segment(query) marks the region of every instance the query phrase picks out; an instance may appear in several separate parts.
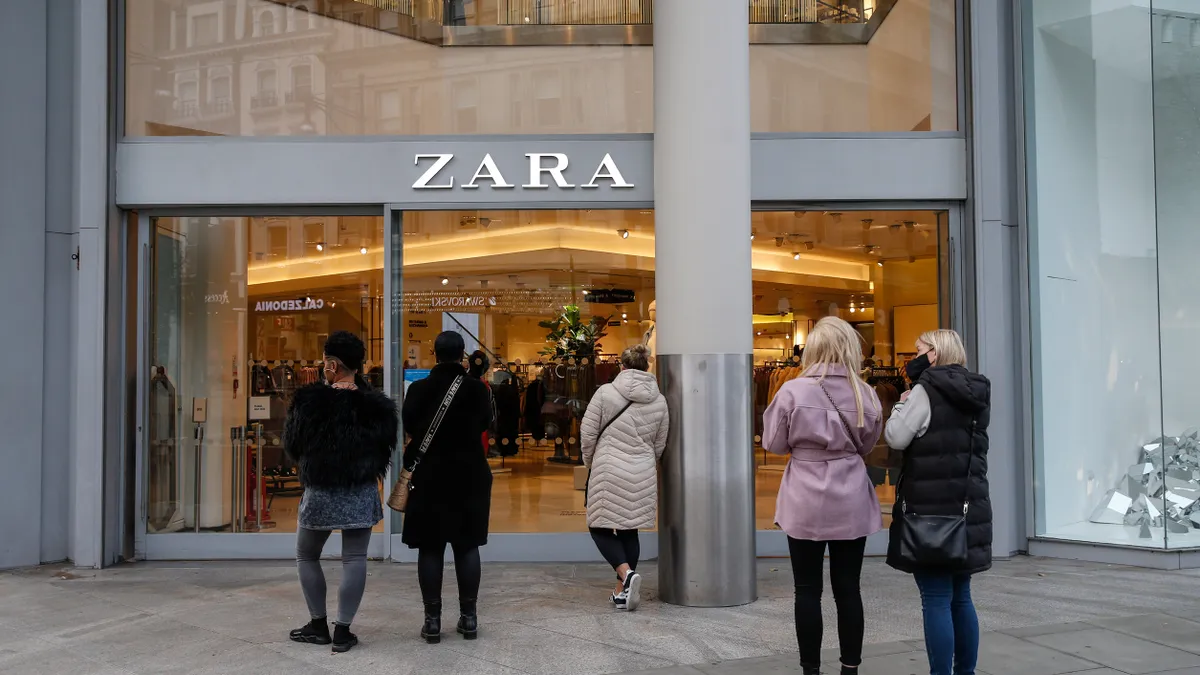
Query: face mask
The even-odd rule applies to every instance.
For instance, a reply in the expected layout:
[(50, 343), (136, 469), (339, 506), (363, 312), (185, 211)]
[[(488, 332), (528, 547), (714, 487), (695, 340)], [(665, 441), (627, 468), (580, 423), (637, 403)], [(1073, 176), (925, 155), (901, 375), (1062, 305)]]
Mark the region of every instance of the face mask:
[(907, 376), (911, 382), (915, 384), (920, 378), (923, 373), (931, 366), (927, 354), (922, 354), (908, 362), (905, 367)]

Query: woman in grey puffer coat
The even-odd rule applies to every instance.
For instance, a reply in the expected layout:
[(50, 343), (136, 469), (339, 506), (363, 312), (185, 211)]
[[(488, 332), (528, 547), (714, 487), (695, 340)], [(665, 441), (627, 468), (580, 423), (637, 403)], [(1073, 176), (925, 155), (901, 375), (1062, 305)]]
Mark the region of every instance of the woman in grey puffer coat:
[(636, 572), (640, 549), (638, 530), (656, 527), (657, 464), (666, 445), (669, 422), (668, 407), (654, 376), (649, 373), (649, 351), (643, 344), (625, 349), (621, 356), (622, 370), (613, 382), (600, 387), (591, 401), (582, 422), (580, 435), (584, 463), (590, 468), (587, 495), (587, 521), (592, 537), (601, 553), (617, 572), (618, 583), (610, 599), (618, 609), (635, 610), (640, 602), (641, 577)]

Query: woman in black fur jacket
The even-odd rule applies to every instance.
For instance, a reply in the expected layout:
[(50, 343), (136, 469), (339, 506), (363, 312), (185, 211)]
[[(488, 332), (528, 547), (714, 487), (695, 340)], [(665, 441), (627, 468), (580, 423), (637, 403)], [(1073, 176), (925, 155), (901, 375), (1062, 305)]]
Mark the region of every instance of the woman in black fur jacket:
[[(289, 633), (293, 641), (324, 645), (332, 643), (334, 652), (346, 652), (358, 643), (349, 629), (364, 594), (366, 578), (366, 556), (372, 527), (383, 518), (378, 482), (385, 476), (398, 440), (398, 421), (395, 403), (385, 395), (370, 388), (360, 374), (365, 356), (364, 344), (356, 335), (343, 331), (332, 333), (324, 347), (324, 373), (327, 384), (310, 385), (297, 391), (288, 410), (284, 436), (285, 450), (297, 464), (304, 493), (300, 503), (297, 536), (297, 558), (300, 581), (312, 622)], [(326, 610), (326, 584), (320, 562), (323, 547), (333, 530), (341, 530), (343, 575), (339, 592), (339, 608), (331, 637)]]

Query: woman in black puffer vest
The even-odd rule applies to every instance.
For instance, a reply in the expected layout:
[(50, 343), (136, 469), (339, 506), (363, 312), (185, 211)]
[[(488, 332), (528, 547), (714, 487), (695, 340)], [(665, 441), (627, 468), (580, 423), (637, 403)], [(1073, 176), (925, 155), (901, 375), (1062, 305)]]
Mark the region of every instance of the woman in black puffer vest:
[[(895, 407), (884, 431), (889, 446), (904, 453), (891, 530), (887, 563), (894, 568), (913, 574), (922, 597), (925, 639), (931, 675), (974, 674), (979, 644), (978, 621), (970, 593), (971, 575), (988, 570), (992, 563), (992, 515), (987, 474), (988, 428), (990, 417), (990, 382), (985, 376), (966, 370), (966, 353), (960, 336), (952, 330), (939, 330), (926, 333), (916, 342), (918, 357), (908, 364), (907, 371), (914, 386)], [(915, 565), (900, 555), (899, 522), (903, 510), (923, 515), (954, 515), (962, 513), (966, 501), (967, 555), (965, 564), (956, 567)]]
[[(387, 471), (398, 442), (398, 418), (395, 403), (385, 395), (370, 388), (360, 373), (366, 353), (364, 343), (354, 334), (340, 331), (331, 334), (324, 347), (324, 372), (326, 384), (313, 384), (297, 391), (288, 410), (284, 436), (285, 450), (299, 466), (299, 477), (304, 490), (299, 509), (297, 536), (297, 560), (301, 584), (311, 617), (310, 623), (289, 633), (292, 640), (312, 644), (333, 644), (333, 652), (346, 652), (358, 643), (349, 629), (363, 596), (367, 573), (366, 558), (372, 527), (383, 518), (379, 482)], [(341, 530), (343, 574), (339, 591), (338, 615), (331, 637), (326, 610), (326, 585), (320, 562), (322, 549), (333, 530)]]

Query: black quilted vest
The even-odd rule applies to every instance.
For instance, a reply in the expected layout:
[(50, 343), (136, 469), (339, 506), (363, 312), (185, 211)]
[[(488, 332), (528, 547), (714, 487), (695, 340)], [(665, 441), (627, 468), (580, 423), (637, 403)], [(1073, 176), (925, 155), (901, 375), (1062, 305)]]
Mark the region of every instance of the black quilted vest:
[(915, 439), (904, 452), (899, 488), (893, 512), (893, 523), (900, 517), (901, 505), (906, 501), (909, 512), (949, 515), (962, 513), (964, 495), (969, 505), (967, 516), (968, 562), (961, 569), (925, 569), (907, 564), (895, 554), (898, 532), (893, 525), (887, 564), (904, 572), (940, 572), (975, 573), (990, 569), (992, 561), (992, 515), (987, 474), (987, 459), (989, 444), (987, 429), (990, 421), (990, 381), (985, 377), (959, 366), (938, 366), (927, 369), (918, 382), (929, 396), (932, 419), (925, 434)]

